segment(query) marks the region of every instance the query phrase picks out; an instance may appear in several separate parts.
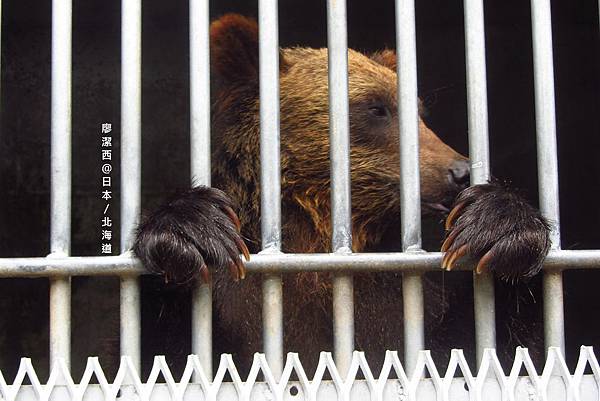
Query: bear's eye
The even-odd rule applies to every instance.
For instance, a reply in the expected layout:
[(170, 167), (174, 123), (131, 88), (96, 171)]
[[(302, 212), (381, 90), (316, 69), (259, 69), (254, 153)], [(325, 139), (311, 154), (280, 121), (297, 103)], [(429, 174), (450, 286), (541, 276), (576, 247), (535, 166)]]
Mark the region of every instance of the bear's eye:
[(380, 105), (375, 105), (370, 107), (369, 108), (369, 113), (373, 116), (379, 118), (385, 118), (389, 116), (390, 114), (389, 110), (386, 106)]

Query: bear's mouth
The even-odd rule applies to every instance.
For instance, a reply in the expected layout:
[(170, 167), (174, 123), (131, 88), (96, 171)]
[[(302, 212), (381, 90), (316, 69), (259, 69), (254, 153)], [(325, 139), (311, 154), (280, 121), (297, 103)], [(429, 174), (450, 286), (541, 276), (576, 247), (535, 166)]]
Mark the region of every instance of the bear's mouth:
[(446, 202), (422, 202), (422, 206), (425, 206), (426, 210), (427, 211), (440, 214), (448, 214), (450, 211), (451, 204), (450, 203), (446, 204)]

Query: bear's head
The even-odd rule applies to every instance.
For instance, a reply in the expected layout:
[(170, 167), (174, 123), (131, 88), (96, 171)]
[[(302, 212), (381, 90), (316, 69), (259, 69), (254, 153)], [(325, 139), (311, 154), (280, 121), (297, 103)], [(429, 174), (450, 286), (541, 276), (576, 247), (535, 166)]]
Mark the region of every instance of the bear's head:
[[(378, 240), (384, 226), (398, 216), (400, 197), (399, 122), (397, 102), (396, 54), (389, 50), (367, 55), (349, 49), (348, 60), (353, 227), (354, 248), (356, 252)], [(294, 203), (309, 216), (319, 234), (328, 237), (330, 232), (330, 168), (329, 149), (328, 56), (327, 49), (295, 47), (280, 50), (280, 112), (282, 171), (282, 191), (287, 203)], [(213, 77), (217, 84), (217, 100), (213, 118), (213, 126), (235, 140), (237, 151), (232, 147), (229, 151), (257, 152), (259, 119), (258, 76), (258, 27), (254, 21), (238, 15), (225, 15), (211, 25), (211, 60)], [(442, 142), (419, 117), (421, 196), (424, 212), (445, 211), (460, 190), (468, 185), (469, 169), (467, 159)], [(250, 143), (241, 148), (239, 138), (245, 135)]]

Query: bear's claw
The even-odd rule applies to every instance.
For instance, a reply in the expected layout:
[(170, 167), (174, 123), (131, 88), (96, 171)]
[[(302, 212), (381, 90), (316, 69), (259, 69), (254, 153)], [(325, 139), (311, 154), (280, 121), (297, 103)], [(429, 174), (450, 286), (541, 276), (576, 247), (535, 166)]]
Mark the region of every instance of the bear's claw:
[(249, 261), (250, 254), (240, 234), (241, 223), (233, 209), (231, 200), (227, 195), (218, 189), (200, 186), (179, 194), (158, 209), (144, 220), (139, 226), (133, 249), (135, 254), (149, 271), (163, 275), (166, 282), (177, 284), (191, 283), (198, 278), (205, 282), (210, 282), (210, 268), (228, 268), (235, 281), (245, 277), (245, 269), (239, 255), (243, 255)]
[(456, 199), (453, 207), (446, 220), (446, 237), (441, 249), (445, 254), (442, 263), (442, 269), (451, 270), (457, 260), (466, 255), (470, 255), (478, 261), (475, 271), (479, 273), (488, 270), (495, 272), (500, 278), (509, 281), (532, 277), (541, 269), (543, 261), (550, 247), (550, 226), (540, 213), (505, 185), (497, 182), (473, 186), (462, 191)]

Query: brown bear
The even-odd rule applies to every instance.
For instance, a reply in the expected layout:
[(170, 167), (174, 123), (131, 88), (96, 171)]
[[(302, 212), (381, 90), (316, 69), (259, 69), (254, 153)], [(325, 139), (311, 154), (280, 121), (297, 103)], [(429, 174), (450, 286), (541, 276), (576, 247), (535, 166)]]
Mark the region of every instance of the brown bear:
[[(146, 218), (140, 225), (133, 251), (148, 269), (164, 275), (165, 282), (188, 283), (202, 277), (207, 281), (209, 268), (214, 270), (215, 325), (221, 335), (216, 352), (232, 352), (243, 366), (253, 353), (261, 350), (261, 276), (251, 275), (241, 282), (228, 278), (229, 271), (236, 279), (245, 275), (239, 255), (260, 252), (260, 207), (258, 30), (255, 22), (239, 15), (225, 15), (211, 24), (211, 54), (214, 102), (212, 113), (213, 188), (198, 187), (178, 195)], [(282, 177), (282, 246), (285, 253), (329, 252), (331, 247), (327, 50), (297, 47), (280, 50), (281, 165)], [(387, 230), (399, 226), (400, 192), (396, 59), (395, 52), (387, 50), (369, 56), (349, 49), (348, 58), (351, 156), (352, 227), (353, 251), (362, 252), (378, 249)], [(478, 269), (491, 269), (507, 279), (530, 276), (538, 272), (549, 245), (547, 224), (539, 213), (501, 185), (489, 184), (469, 188), (461, 194), (448, 219), (449, 234), (443, 248), (448, 251), (443, 265), (450, 269), (454, 260), (468, 253), (479, 260)], [(331, 275), (307, 272), (283, 275), (285, 350), (299, 352), (306, 365), (314, 367), (319, 351), (332, 349)], [(402, 349), (402, 329), (401, 276), (397, 274), (360, 274), (355, 276), (356, 322), (356, 347), (367, 352), (371, 359), (379, 358), (385, 349)], [(459, 192), (467, 187), (469, 179), (469, 161), (445, 144), (420, 120), (420, 152), (421, 196), (424, 213), (448, 213)], [(429, 314), (443, 308), (444, 299), (433, 293), (436, 307), (427, 307)], [(435, 330), (428, 326), (428, 338), (435, 337)]]

